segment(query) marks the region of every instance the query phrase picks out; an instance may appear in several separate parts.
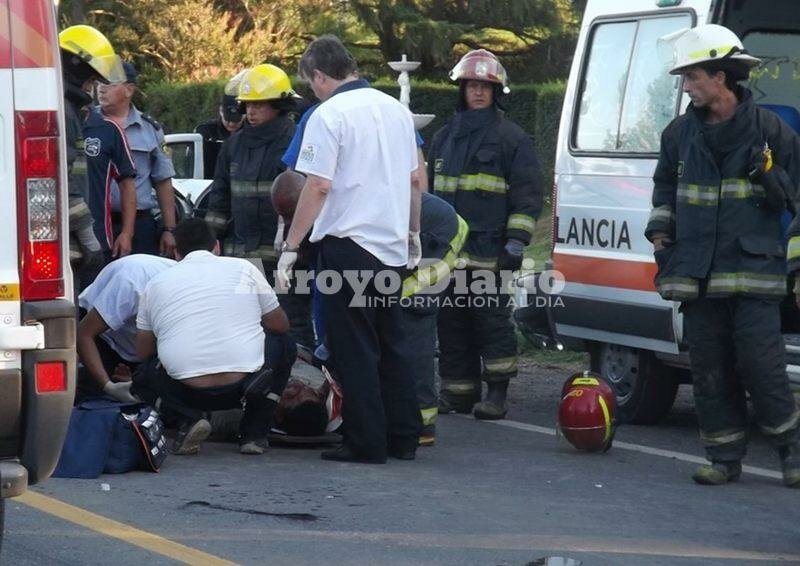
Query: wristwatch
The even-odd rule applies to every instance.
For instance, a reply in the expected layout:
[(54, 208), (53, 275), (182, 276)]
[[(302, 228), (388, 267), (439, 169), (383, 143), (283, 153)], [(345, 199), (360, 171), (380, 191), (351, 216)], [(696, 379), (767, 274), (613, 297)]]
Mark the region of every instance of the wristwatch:
[(175, 228), (176, 227), (168, 227), (164, 226), (163, 228), (162, 226), (162, 232), (170, 232), (170, 233), (174, 232)]
[(286, 252), (297, 252), (299, 248), (294, 248), (290, 247), (287, 241), (284, 241), (282, 244), (280, 249), (281, 253)]

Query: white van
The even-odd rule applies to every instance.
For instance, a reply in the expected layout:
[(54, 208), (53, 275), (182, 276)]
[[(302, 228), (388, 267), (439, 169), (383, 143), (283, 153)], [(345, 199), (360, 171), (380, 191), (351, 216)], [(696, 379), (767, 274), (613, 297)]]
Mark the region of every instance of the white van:
[[(590, 351), (593, 369), (608, 377), (616, 390), (622, 422), (655, 422), (670, 410), (680, 381), (690, 381), (682, 324), (676, 303), (665, 301), (655, 292), (653, 280), (656, 271), (652, 246), (642, 235), (651, 209), (652, 178), (659, 151), (660, 134), (666, 125), (688, 106), (689, 98), (681, 93), (681, 78), (667, 74), (671, 62), (658, 47), (658, 39), (679, 29), (714, 22), (730, 28), (742, 39), (746, 49), (765, 62), (751, 74), (750, 86), (757, 104), (769, 105), (794, 127), (800, 127), (800, 89), (796, 78), (800, 54), (800, 12), (796, 0), (588, 0), (567, 87), (560, 124), (555, 171), (552, 257), (549, 268), (562, 272), (567, 282), (561, 295), (563, 307), (550, 309), (557, 336), (566, 345)], [(800, 383), (800, 335), (786, 334), (789, 371), (794, 386)]]
[(55, 7), (52, 0), (0, 0), (0, 525), (5, 498), (21, 494), (28, 485), (47, 479), (55, 467), (68, 423), (74, 395), (75, 364), (75, 312), (66, 225), (68, 218), (63, 102)]

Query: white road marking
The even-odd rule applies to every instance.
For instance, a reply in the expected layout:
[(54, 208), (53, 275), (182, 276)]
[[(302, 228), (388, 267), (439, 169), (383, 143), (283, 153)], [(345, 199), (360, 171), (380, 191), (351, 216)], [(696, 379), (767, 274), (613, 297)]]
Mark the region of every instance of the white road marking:
[[(661, 449), (648, 446), (614, 440), (613, 449), (619, 449), (684, 461), (691, 463), (704, 464), (709, 463), (705, 458), (685, 453)], [(505, 419), (494, 421), (482, 421), (490, 424), (553, 436), (556, 436), (557, 432), (554, 428), (539, 426)], [(753, 466), (743, 465), (743, 471), (750, 474), (773, 479), (782, 479), (781, 472)], [(467, 415), (456, 415), (465, 418), (471, 419), (474, 417)]]

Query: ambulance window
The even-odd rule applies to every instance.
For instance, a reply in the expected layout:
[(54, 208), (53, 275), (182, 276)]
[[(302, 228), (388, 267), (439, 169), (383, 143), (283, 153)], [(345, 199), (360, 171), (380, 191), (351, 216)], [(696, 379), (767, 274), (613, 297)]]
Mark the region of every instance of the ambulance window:
[(576, 142), (577, 149), (606, 151), (616, 149), (620, 114), (629, 64), (629, 54), (635, 38), (637, 23), (633, 22), (599, 24), (594, 31), (580, 101)]
[(767, 32), (751, 32), (744, 37), (743, 43), (748, 52), (762, 59), (762, 64), (750, 73), (749, 87), (753, 92), (755, 102), (759, 104), (774, 104), (790, 106), (800, 110), (800, 35), (791, 33)]
[(576, 149), (586, 151), (641, 153), (658, 153), (660, 134), (676, 113), (680, 87), (679, 79), (668, 74), (670, 62), (662, 59), (656, 47), (658, 38), (682, 28), (691, 27), (691, 17), (687, 12), (663, 17), (657, 17), (628, 22), (612, 22), (596, 26), (592, 36), (588, 62), (582, 86), (575, 140)]

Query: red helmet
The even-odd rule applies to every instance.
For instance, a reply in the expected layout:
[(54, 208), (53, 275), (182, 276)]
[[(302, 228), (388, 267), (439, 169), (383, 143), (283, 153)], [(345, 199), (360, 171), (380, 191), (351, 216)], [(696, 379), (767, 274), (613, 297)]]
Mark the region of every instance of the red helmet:
[(450, 79), (454, 81), (465, 80), (477, 80), (495, 83), (502, 85), (503, 89), (503, 93), (508, 94), (510, 90), (507, 85), (507, 75), (504, 68), (495, 55), (484, 49), (479, 49), (471, 51), (464, 55), (461, 59), (450, 72)]
[(565, 382), (559, 407), (559, 431), (576, 449), (594, 452), (605, 452), (610, 448), (614, 438), (616, 405), (614, 391), (601, 376), (587, 371), (573, 375)]

